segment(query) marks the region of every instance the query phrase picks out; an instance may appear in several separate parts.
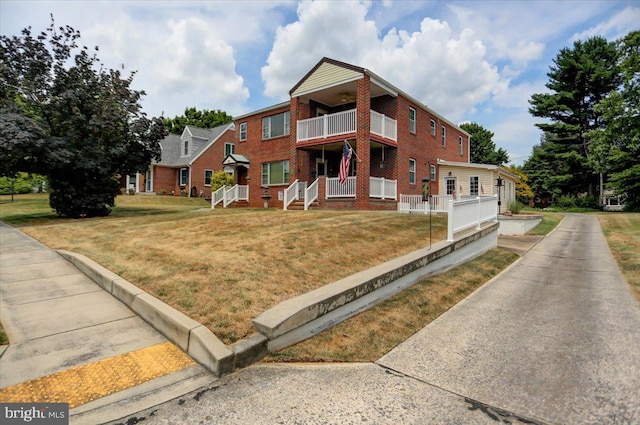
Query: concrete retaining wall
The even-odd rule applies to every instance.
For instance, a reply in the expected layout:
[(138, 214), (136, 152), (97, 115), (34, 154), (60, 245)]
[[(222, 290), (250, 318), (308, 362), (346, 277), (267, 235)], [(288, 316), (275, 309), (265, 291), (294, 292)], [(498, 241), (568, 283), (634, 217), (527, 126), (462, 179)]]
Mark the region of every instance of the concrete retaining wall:
[(467, 232), (451, 242), (443, 241), (433, 245), (431, 249), (425, 248), (395, 259), (283, 302), (255, 318), (253, 324), (259, 332), (267, 338), (269, 351), (275, 351), (308, 338), (364, 310), (412, 285), (427, 276), (461, 263), (496, 247), (497, 243), (498, 223), (491, 223), (482, 229)]
[(509, 216), (499, 215), (498, 220), (500, 224), (499, 235), (524, 235), (542, 222), (542, 215), (528, 215), (517, 215)]

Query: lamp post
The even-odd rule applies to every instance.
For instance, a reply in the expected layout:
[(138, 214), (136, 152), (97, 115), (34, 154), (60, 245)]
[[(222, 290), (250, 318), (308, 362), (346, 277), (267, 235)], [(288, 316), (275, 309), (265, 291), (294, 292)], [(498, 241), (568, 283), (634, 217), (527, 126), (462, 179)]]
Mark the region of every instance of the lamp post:
[(503, 185), (504, 181), (499, 175), (496, 181), (496, 182), (496, 183), (498, 195), (498, 213), (500, 216), (501, 212), (501, 188)]
[(431, 207), (430, 204), (430, 181), (428, 177), (424, 177), (422, 180), (422, 198), (423, 202), (427, 202), (429, 210), (429, 250), (431, 249), (432, 229)]

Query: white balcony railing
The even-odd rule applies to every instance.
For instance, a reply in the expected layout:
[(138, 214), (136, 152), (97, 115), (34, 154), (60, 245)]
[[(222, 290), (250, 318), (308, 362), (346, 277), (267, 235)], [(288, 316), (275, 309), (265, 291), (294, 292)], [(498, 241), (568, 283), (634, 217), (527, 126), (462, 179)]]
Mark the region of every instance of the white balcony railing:
[(397, 180), (393, 180), (382, 178), (370, 177), (370, 198), (389, 199), (396, 200), (397, 194)]
[(397, 141), (397, 121), (377, 112), (372, 110), (370, 116), (371, 114), (370, 129), (371, 133), (396, 141)]
[[(355, 133), (357, 128), (356, 109), (353, 109), (333, 114), (329, 114), (318, 117), (297, 121), (297, 142), (345, 134)], [(371, 121), (371, 133), (387, 138), (391, 140), (397, 141), (397, 121), (375, 111), (370, 111)]]

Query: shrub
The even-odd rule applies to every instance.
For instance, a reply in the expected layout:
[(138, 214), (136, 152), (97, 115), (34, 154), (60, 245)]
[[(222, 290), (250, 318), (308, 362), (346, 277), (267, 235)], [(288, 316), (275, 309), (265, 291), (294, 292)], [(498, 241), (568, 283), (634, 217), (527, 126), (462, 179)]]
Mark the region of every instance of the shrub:
[(510, 211), (514, 214), (519, 214), (524, 207), (524, 204), (519, 201), (514, 201), (516, 202), (512, 202), (509, 206), (509, 211)]
[(555, 200), (554, 205), (556, 207), (562, 209), (566, 209), (575, 208), (577, 205), (577, 200), (575, 196), (573, 195), (561, 195)]

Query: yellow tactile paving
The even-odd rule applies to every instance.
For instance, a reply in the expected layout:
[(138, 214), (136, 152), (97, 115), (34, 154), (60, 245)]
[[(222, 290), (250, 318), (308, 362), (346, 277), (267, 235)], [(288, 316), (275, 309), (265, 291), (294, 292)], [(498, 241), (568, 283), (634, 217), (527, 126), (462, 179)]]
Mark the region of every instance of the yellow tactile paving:
[(170, 342), (167, 342), (72, 368), (30, 381), (14, 385), (0, 390), (0, 402), (58, 402), (69, 403), (69, 407), (73, 408), (102, 397), (134, 386), (185, 368), (194, 365), (193, 361), (179, 349)]

